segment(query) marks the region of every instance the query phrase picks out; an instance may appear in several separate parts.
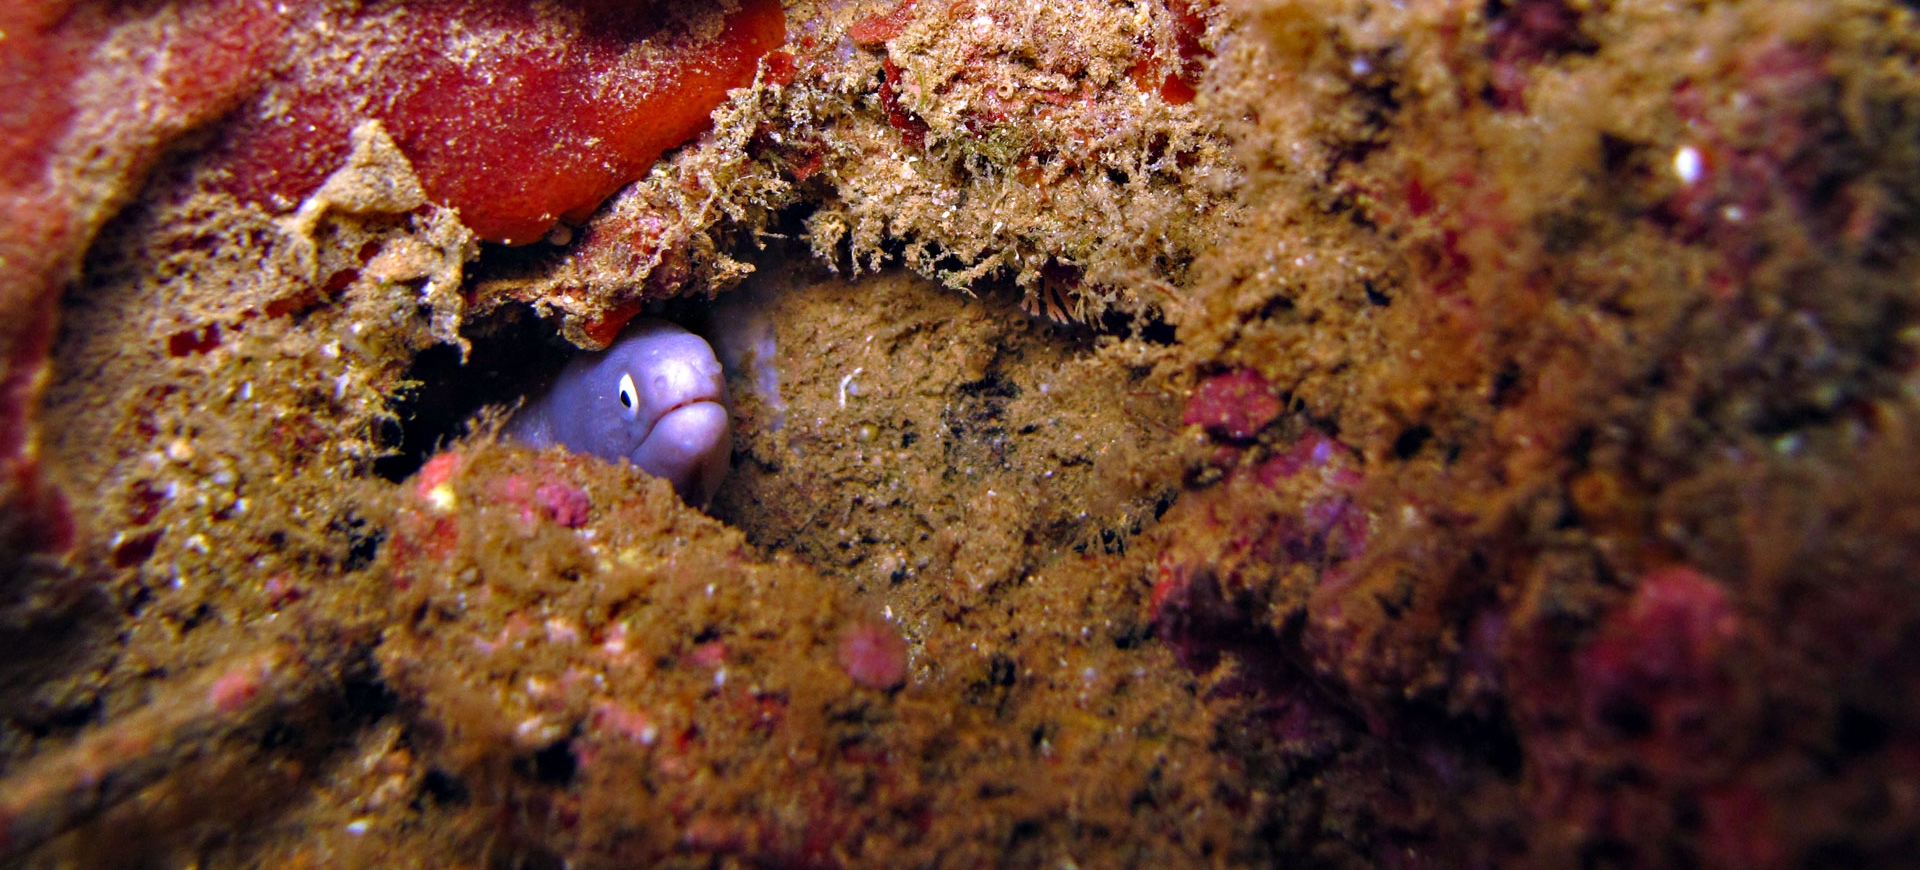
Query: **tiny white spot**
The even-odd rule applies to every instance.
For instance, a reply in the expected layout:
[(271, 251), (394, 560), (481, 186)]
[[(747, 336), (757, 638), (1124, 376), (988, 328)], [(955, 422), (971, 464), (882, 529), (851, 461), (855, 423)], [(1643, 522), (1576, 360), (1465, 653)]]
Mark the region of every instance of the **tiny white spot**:
[(369, 830), (370, 824), (368, 820), (364, 819), (357, 819), (344, 826), (347, 833), (358, 836), (364, 834)]
[(1722, 213), (1723, 218), (1731, 223), (1738, 223), (1743, 222), (1746, 216), (1743, 208), (1735, 205), (1728, 205), (1723, 208)]
[[(863, 367), (857, 367), (852, 372), (842, 378), (839, 384), (837, 401), (839, 407), (844, 408), (849, 391), (854, 379), (863, 372)], [(853, 395), (858, 395), (857, 388), (853, 388)]]
[(1698, 150), (1691, 146), (1684, 146), (1677, 150), (1673, 158), (1673, 166), (1675, 174), (1682, 182), (1691, 185), (1698, 181), (1702, 173), (1702, 159)]
[(533, 716), (524, 720), (517, 725), (515, 730), (516, 736), (523, 745), (535, 745), (550, 742), (557, 728), (538, 716)]

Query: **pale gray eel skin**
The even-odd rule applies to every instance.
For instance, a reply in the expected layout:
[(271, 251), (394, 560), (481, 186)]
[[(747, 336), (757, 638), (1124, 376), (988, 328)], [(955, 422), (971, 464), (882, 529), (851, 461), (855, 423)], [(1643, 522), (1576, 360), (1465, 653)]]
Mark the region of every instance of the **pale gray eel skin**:
[(636, 320), (604, 351), (580, 355), (565, 367), (545, 391), (532, 397), (511, 417), (503, 431), (507, 436), (539, 449), (556, 445), (616, 462), (624, 458), (645, 472), (668, 480), (682, 499), (695, 506), (705, 506), (728, 471), (731, 443), (723, 370), (708, 342), (676, 325), (658, 320)]

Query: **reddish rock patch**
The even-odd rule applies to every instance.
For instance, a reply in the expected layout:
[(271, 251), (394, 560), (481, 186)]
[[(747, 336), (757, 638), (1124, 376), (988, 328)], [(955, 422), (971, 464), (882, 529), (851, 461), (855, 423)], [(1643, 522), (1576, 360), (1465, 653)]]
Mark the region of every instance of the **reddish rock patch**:
[(663, 6), (572, 2), (551, 6), (522, 2), (473, 3), (436, 0), (407, 6), (402, 13), (323, 13), (305, 29), (327, 28), (328, 42), (297, 54), (290, 70), (243, 109), (218, 157), (228, 174), (218, 185), (241, 199), (284, 210), (313, 190), (346, 156), (349, 130), (363, 118), (379, 119), (412, 163), (431, 198), (458, 209), (464, 223), (485, 239), (513, 243), (537, 241), (558, 219), (582, 220), (613, 192), (646, 172), (660, 154), (701, 132), (728, 90), (752, 82), (760, 57), (785, 42), (784, 12), (773, 0), (746, 0), (713, 37), (693, 34)]

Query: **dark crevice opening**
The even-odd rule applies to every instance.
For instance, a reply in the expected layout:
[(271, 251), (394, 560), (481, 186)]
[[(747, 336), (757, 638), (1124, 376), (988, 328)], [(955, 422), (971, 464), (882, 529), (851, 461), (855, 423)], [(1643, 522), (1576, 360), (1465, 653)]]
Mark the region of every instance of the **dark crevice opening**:
[[(408, 386), (396, 392), (392, 405), (393, 417), (383, 424), (376, 437), (387, 453), (374, 461), (374, 473), (391, 482), (404, 481), (447, 444), (467, 434), (476, 414), (487, 406), (509, 406), (546, 385), (580, 350), (561, 336), (556, 322), (540, 318), (524, 307), (513, 307), (477, 324), (465, 335), (472, 347), (464, 364), (458, 347), (438, 344), (417, 354), (404, 379)], [(670, 320), (704, 336), (709, 320), (705, 300), (680, 300), (654, 305), (637, 316)]]
[(414, 474), (436, 451), (465, 434), (474, 415), (484, 406), (510, 403), (549, 380), (577, 350), (560, 338), (553, 326), (520, 309), (496, 320), (469, 337), (472, 352), (463, 366), (458, 347), (438, 344), (417, 354), (405, 377), (408, 385), (394, 396), (393, 417), (382, 426), (379, 442), (389, 452), (373, 462), (376, 475), (396, 483)]

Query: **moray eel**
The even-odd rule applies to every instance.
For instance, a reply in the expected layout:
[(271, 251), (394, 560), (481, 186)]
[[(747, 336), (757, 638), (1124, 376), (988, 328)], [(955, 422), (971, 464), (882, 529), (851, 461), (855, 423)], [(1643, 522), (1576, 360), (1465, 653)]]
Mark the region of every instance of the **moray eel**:
[(658, 320), (636, 320), (604, 351), (577, 356), (543, 392), (531, 397), (507, 422), (503, 434), (537, 449), (556, 445), (612, 461), (626, 460), (647, 473), (668, 480), (682, 499), (695, 506), (705, 506), (728, 470), (731, 445), (723, 370), (708, 342), (676, 325)]

